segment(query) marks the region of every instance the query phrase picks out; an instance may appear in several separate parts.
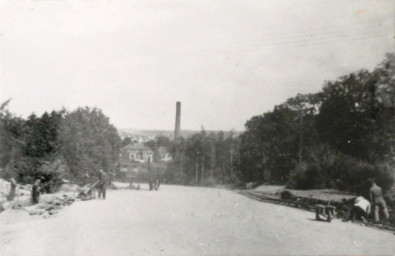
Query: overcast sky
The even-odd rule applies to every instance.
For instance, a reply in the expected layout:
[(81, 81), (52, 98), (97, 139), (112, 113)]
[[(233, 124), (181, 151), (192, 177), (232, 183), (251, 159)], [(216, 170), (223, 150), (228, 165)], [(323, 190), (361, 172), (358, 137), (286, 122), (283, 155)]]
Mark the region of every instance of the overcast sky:
[(253, 116), (264, 113), (298, 93), (317, 93), (325, 80), (331, 80), (362, 68), (371, 69), (384, 59), (385, 53), (394, 51), (395, 1), (308, 0), (272, 0), (59, 0), (0, 0), (0, 103), (11, 97), (10, 112), (25, 117), (34, 112), (40, 116), (44, 111), (59, 110), (64, 106), (70, 111), (79, 106), (99, 107), (117, 128), (156, 129), (174, 129), (176, 100), (182, 102), (181, 128), (199, 130), (201, 126), (208, 130), (243, 130), (245, 122)]

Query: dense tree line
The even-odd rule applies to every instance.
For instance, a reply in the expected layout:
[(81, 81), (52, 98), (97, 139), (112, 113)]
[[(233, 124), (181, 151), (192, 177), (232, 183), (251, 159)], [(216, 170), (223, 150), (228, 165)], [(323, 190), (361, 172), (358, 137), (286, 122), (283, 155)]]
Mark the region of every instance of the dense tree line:
[(209, 185), (225, 183), (234, 183), (263, 182), (271, 184), (285, 184), (289, 187), (300, 189), (325, 188), (334, 188), (357, 192), (363, 191), (367, 178), (374, 178), (386, 189), (390, 188), (394, 179), (395, 155), (395, 54), (389, 54), (373, 71), (361, 70), (342, 77), (334, 81), (325, 81), (321, 91), (313, 94), (299, 94), (274, 107), (272, 111), (253, 117), (245, 123), (246, 131), (239, 136), (232, 133), (226, 135), (222, 132), (216, 133), (208, 133), (203, 130), (186, 139), (175, 140), (171, 146), (174, 159), (169, 165), (166, 174), (166, 179), (171, 182), (195, 185)]
[(2, 175), (7, 178), (11, 176), (16, 177), (21, 183), (30, 183), (38, 177), (44, 178), (47, 182), (56, 182), (62, 178), (77, 180), (88, 172), (91, 176), (101, 169), (110, 171), (116, 168), (121, 142), (115, 127), (110, 124), (109, 120), (99, 109), (79, 108), (71, 112), (65, 110), (46, 112), (39, 117), (34, 114), (25, 119), (13, 115), (7, 109), (8, 100), (0, 108), (0, 165)]
[(173, 156), (173, 161), (168, 165), (168, 169), (164, 178), (167, 182), (192, 185), (202, 185), (202, 186), (219, 184), (232, 183), (238, 182), (236, 170), (239, 160), (239, 137), (233, 132), (226, 133), (222, 132), (213, 132), (207, 133), (204, 129), (202, 131), (191, 136), (186, 139), (182, 138), (172, 142), (171, 149)]
[(322, 91), (314, 94), (298, 95), (275, 107), (274, 110), (252, 118), (246, 122), (246, 131), (240, 136), (240, 158), (239, 171), (243, 180), (247, 182), (256, 181), (287, 184), (291, 187), (304, 189), (315, 188), (337, 188), (345, 190), (358, 191), (367, 178), (375, 178), (386, 188), (390, 187), (394, 179), (395, 139), (395, 54), (388, 54), (385, 60), (376, 67), (373, 71), (361, 70), (332, 81), (325, 82)]

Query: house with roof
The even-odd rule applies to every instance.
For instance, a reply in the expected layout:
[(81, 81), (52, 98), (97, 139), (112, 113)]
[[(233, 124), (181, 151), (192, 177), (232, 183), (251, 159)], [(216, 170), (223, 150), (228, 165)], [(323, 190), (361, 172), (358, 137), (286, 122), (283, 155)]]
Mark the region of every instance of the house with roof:
[(149, 161), (152, 162), (154, 153), (152, 149), (145, 145), (141, 143), (136, 143), (138, 144), (130, 144), (126, 146), (121, 149), (121, 159), (124, 160), (137, 163), (145, 163)]
[(136, 173), (142, 166), (141, 164), (147, 163), (153, 161), (154, 151), (150, 148), (141, 143), (136, 143), (138, 144), (130, 144), (122, 148), (121, 147), (119, 158), (120, 166), (120, 170), (123, 172)]

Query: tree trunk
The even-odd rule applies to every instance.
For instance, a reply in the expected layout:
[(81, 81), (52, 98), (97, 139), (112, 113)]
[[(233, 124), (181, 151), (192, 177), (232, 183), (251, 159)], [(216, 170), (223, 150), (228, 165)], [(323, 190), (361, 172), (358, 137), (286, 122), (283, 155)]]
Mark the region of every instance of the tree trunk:
[(221, 173), (221, 182), (223, 185), (224, 181), (225, 171), (224, 164), (222, 164)]
[(230, 152), (230, 176), (232, 182), (233, 174), (233, 149), (231, 149)]
[(197, 187), (198, 183), (198, 162), (196, 158), (195, 165), (195, 184)]
[(203, 155), (202, 160), (202, 166), (201, 171), (200, 186), (202, 183), (203, 178), (204, 180), (204, 167), (205, 159)]

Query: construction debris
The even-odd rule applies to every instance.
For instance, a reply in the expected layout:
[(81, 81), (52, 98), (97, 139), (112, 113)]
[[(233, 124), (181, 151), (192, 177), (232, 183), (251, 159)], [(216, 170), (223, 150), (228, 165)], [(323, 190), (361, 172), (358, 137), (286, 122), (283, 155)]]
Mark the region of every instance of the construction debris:
[[(0, 198), (6, 197), (9, 195), (11, 186), (10, 183), (10, 182), (0, 179)], [(16, 196), (30, 195), (31, 187), (31, 185), (28, 185), (24, 186), (18, 185), (16, 191)]]
[(70, 205), (76, 201), (76, 195), (73, 193), (59, 193), (57, 194), (53, 194), (49, 195), (49, 193), (46, 198), (41, 198), (40, 203), (36, 205), (29, 206), (23, 208), (31, 215), (40, 215), (46, 218), (53, 215), (58, 214), (59, 210), (66, 206)]
[(10, 191), (10, 182), (0, 179), (0, 212), (1, 212), (7, 209), (20, 210), (25, 210), (31, 215), (38, 215), (42, 216), (46, 218), (50, 216), (54, 215), (63, 207), (71, 204), (77, 200), (77, 194), (82, 190), (79, 186), (75, 184), (63, 184), (60, 188), (60, 192), (52, 194), (44, 194), (40, 195), (40, 200), (38, 204), (32, 206), (31, 197), (31, 185), (18, 185), (16, 190), (16, 194), (15, 198), (11, 201), (7, 201), (7, 198)]

